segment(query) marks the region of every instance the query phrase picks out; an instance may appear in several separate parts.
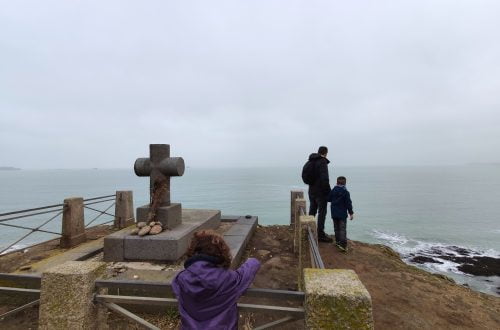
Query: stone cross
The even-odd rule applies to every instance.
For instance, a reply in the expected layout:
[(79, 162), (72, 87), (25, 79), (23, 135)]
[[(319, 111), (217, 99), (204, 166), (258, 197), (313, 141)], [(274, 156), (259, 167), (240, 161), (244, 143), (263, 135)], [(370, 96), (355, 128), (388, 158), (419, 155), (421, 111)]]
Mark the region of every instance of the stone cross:
[(134, 170), (137, 176), (150, 176), (150, 196), (152, 197), (155, 184), (157, 182), (165, 181), (167, 186), (166, 191), (163, 195), (160, 206), (170, 206), (170, 176), (181, 176), (184, 174), (185, 166), (183, 158), (179, 157), (170, 157), (170, 144), (150, 144), (150, 158), (139, 158), (135, 161)]

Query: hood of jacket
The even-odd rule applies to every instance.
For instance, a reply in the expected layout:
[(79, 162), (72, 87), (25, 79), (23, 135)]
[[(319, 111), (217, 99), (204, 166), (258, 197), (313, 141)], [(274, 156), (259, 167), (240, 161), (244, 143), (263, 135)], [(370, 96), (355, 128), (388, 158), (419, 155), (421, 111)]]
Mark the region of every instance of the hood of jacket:
[(346, 187), (343, 185), (336, 185), (332, 190), (332, 192), (331, 193), (334, 200), (345, 195), (346, 195), (347, 191)]
[(311, 161), (316, 161), (321, 159), (325, 159), (328, 165), (331, 162), (325, 157), (324, 157), (317, 153), (312, 153), (311, 155), (310, 153), (308, 160)]

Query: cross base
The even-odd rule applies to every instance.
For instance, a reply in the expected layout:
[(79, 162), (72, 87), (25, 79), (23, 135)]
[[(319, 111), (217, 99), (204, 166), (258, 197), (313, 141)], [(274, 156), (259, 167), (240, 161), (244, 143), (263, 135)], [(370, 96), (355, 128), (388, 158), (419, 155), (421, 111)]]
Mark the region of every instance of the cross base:
[[(157, 209), (156, 220), (161, 223), (164, 229), (172, 229), (181, 224), (182, 218), (182, 208), (180, 203), (172, 203), (168, 206), (162, 206)], [(148, 220), (148, 216), (150, 209), (150, 205), (145, 205), (137, 208), (137, 222), (145, 222)]]

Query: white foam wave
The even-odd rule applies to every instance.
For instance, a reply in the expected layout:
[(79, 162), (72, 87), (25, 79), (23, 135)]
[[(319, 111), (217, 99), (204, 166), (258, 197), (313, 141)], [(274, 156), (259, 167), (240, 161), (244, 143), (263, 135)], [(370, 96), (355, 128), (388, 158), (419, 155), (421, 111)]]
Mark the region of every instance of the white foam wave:
[[(14, 245), (2, 253), (0, 255), (6, 254), (13, 251), (20, 250), (21, 250), (27, 247), (27, 245), (19, 244), (15, 244), (17, 245)], [(4, 247), (0, 247), (0, 252), (3, 248)]]
[(446, 255), (455, 257), (470, 256), (478, 256), (485, 257), (500, 258), (500, 252), (493, 249), (484, 249), (468, 246), (452, 245), (439, 242), (427, 242), (409, 238), (401, 234), (377, 230), (376, 229), (372, 231), (372, 236), (379, 240), (382, 243), (388, 245), (399, 253), (404, 257), (410, 257), (417, 254), (431, 257), (441, 255)]
[(400, 246), (408, 243), (408, 239), (403, 235), (397, 233), (393, 233), (381, 231), (374, 229), (373, 232), (373, 236), (378, 239), (384, 241), (388, 242), (391, 244), (399, 245)]

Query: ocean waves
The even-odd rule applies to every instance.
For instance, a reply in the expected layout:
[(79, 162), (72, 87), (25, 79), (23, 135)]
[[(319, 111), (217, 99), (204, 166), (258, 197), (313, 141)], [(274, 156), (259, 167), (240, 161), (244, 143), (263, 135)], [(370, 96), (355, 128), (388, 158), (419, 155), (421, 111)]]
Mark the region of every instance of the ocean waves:
[(381, 243), (389, 246), (399, 253), (404, 261), (417, 266), (431, 272), (444, 274), (450, 276), (462, 284), (473, 287), (478, 290), (492, 294), (500, 295), (500, 254), (498, 251), (491, 249), (486, 250), (472, 247), (461, 246), (436, 242), (428, 242), (415, 239), (399, 233), (394, 233), (378, 230), (374, 230), (370, 233), (375, 239)]

